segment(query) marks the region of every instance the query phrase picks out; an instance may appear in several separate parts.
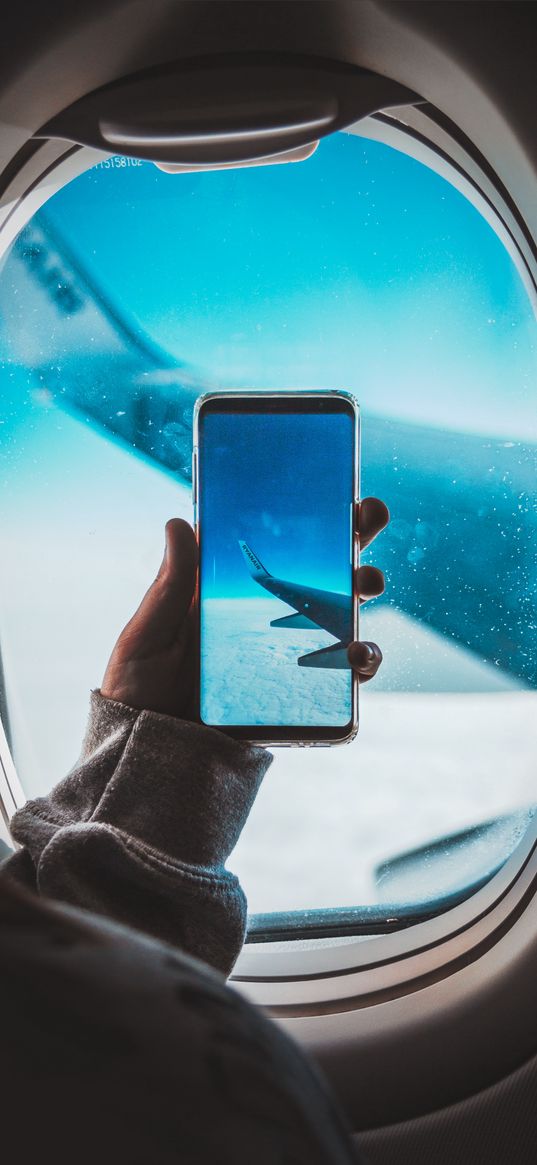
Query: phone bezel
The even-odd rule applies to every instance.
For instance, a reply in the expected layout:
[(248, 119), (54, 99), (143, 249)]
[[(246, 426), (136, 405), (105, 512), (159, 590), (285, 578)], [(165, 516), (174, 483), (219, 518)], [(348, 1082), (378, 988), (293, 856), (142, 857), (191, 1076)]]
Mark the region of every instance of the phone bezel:
[[(352, 505), (353, 530), (356, 530), (356, 518), (360, 495), (360, 412), (358, 403), (354, 395), (346, 390), (311, 389), (307, 390), (285, 389), (281, 390), (232, 390), (207, 392), (197, 399), (194, 411), (192, 484), (195, 529), (201, 559), (203, 533), (199, 521), (199, 498), (202, 485), (199, 456), (201, 425), (207, 413), (281, 412), (328, 413), (346, 413), (352, 417), (354, 435)], [(201, 718), (201, 649), (198, 653), (197, 695), (197, 712), (200, 723), (238, 739), (261, 745), (290, 747), (325, 746), (348, 743), (356, 736), (359, 724), (359, 686), (356, 674), (352, 672), (351, 699), (351, 719), (343, 726), (233, 725), (209, 724)], [(355, 581), (359, 560), (359, 544), (356, 534), (352, 543), (352, 611), (354, 638), (358, 638), (359, 602)], [(196, 615), (199, 643), (201, 634), (201, 606), (198, 580), (196, 592)]]

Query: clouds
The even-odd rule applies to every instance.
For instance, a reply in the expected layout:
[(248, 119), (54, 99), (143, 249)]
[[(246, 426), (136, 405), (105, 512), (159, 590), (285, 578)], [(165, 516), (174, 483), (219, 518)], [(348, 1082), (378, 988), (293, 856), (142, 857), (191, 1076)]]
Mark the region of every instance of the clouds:
[(289, 608), (278, 600), (211, 599), (204, 602), (202, 633), (203, 719), (212, 724), (259, 724), (315, 726), (344, 726), (350, 719), (351, 673), (299, 667), (296, 663), (300, 655), (329, 645), (334, 639), (324, 631), (301, 631), (270, 627), (270, 620), (289, 613)]

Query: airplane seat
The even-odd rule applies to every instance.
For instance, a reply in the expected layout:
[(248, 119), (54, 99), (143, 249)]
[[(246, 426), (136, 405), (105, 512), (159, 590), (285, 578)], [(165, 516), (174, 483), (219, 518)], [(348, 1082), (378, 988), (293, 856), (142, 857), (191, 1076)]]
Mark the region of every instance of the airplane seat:
[(354, 1139), (358, 1149), (364, 1153), (369, 1165), (535, 1165), (537, 1149), (537, 1057), (533, 1057), (520, 1068), (491, 1087), (457, 1104), (408, 1121), (356, 1135)]

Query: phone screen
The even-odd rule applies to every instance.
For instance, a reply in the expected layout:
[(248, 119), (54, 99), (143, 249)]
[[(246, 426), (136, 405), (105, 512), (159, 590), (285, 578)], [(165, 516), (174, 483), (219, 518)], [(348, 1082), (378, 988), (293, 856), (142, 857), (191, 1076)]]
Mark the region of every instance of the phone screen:
[(353, 636), (352, 568), (353, 556), (352, 514), (355, 489), (355, 411), (344, 398), (308, 402), (260, 402), (248, 398), (201, 410), (199, 429), (200, 647), (200, 709), (202, 722), (215, 726), (266, 726), (343, 729), (353, 717), (353, 680), (345, 651)]

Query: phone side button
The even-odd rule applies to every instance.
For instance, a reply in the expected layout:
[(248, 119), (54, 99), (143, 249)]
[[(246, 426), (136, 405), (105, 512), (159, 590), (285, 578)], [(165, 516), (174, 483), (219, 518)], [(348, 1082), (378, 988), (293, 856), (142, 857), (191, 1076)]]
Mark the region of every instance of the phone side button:
[(198, 482), (197, 459), (197, 450), (194, 448), (192, 455), (192, 501), (195, 508), (198, 501)]

